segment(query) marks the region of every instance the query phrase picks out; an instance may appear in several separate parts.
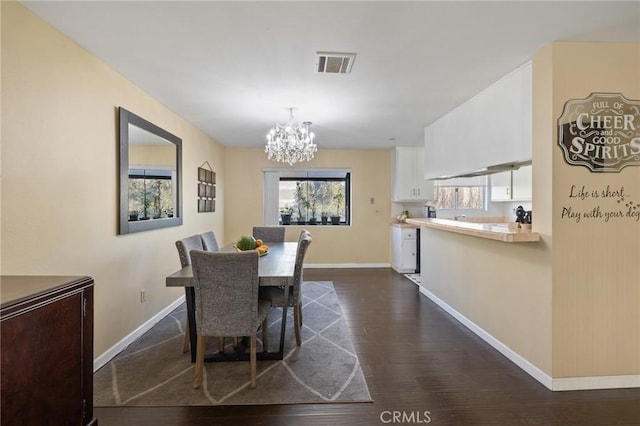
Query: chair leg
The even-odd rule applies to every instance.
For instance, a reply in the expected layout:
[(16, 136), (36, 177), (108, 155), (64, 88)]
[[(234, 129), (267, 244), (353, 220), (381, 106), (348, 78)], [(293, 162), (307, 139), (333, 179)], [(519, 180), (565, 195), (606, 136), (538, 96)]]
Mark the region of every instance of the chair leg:
[(183, 345), (183, 353), (187, 353), (189, 350), (190, 343), (189, 340), (189, 324), (188, 317), (186, 321), (186, 322)]
[(250, 359), (251, 381), (251, 388), (256, 388), (256, 373), (257, 365), (256, 342), (256, 333), (255, 331), (251, 334), (250, 341)]
[(220, 353), (224, 353), (224, 337), (219, 337), (218, 339), (218, 343), (219, 351)]
[(303, 319), (301, 307), (302, 307), (302, 302), (300, 301), (298, 305), (299, 315), (299, 321), (300, 327), (303, 323)]
[(294, 305), (293, 307), (294, 325), (294, 329), (296, 341), (297, 346), (301, 346), (300, 325), (300, 321), (301, 311), (299, 305)]
[(262, 340), (263, 352), (268, 352), (268, 322), (266, 318), (263, 320), (262, 327)]
[(193, 388), (199, 388), (202, 381), (203, 372), (202, 372), (204, 361), (205, 344), (205, 340), (202, 335), (198, 334), (197, 337), (197, 343), (196, 359), (195, 372), (193, 384)]

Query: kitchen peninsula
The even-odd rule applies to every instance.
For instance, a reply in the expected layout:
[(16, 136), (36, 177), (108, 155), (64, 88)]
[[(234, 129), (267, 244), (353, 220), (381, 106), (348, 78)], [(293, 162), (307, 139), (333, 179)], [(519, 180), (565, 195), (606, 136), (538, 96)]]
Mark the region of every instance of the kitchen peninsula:
[(530, 242), (535, 242), (540, 240), (540, 234), (527, 230), (514, 227), (511, 223), (488, 223), (476, 222), (474, 223), (463, 221), (445, 219), (425, 218), (407, 218), (406, 223), (433, 229), (472, 236), (511, 243)]

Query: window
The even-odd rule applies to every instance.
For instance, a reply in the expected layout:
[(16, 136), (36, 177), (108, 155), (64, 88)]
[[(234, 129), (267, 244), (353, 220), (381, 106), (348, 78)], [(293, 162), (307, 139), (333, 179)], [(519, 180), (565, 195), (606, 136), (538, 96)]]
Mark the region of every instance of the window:
[(487, 179), (484, 177), (450, 179), (436, 182), (436, 199), (434, 204), (437, 209), (460, 210), (484, 210), (486, 207), (486, 197)]
[(345, 170), (334, 170), (280, 171), (265, 171), (265, 224), (296, 225), (294, 224), (350, 225), (350, 198), (351, 191), (350, 178), (350, 172)]
[(135, 169), (129, 169), (129, 176), (128, 187), (129, 195), (129, 209), (128, 207), (129, 220), (144, 220), (154, 218), (169, 217), (173, 217), (173, 185), (172, 174), (170, 170)]

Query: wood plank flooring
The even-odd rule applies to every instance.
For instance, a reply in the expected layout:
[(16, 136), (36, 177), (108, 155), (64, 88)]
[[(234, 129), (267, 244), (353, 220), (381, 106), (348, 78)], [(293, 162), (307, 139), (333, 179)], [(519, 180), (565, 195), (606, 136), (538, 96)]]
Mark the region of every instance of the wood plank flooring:
[(333, 280), (352, 334), (354, 342), (374, 403), (263, 406), (128, 408), (94, 408), (100, 426), (141, 425), (157, 426), (240, 425), (357, 425), (399, 424), (465, 425), (580, 425), (640, 425), (640, 389), (629, 389), (565, 392), (551, 392), (419, 293), (415, 284), (390, 269), (305, 269), (305, 280)]

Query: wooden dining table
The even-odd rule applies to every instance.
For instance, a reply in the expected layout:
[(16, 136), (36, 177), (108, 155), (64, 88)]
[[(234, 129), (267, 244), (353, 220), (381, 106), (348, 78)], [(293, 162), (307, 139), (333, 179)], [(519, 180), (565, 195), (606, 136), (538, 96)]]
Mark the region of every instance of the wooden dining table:
[[(288, 294), (290, 284), (292, 286), (298, 242), (264, 242), (269, 248), (268, 253), (259, 258), (258, 266), (259, 286), (275, 286), (282, 287), (284, 294)], [(187, 311), (191, 361), (195, 362), (197, 345), (195, 303), (195, 293), (192, 267), (189, 265), (166, 277), (166, 287), (184, 287)], [(282, 311), (281, 332), (278, 352), (267, 351), (258, 352), (256, 357), (260, 360), (282, 360), (284, 355), (284, 343), (286, 327), (287, 307), (283, 306)], [(244, 360), (249, 359), (249, 354), (241, 349), (231, 353), (205, 354), (206, 362)], [(237, 250), (233, 245), (228, 245), (221, 248), (220, 251), (228, 252)]]

